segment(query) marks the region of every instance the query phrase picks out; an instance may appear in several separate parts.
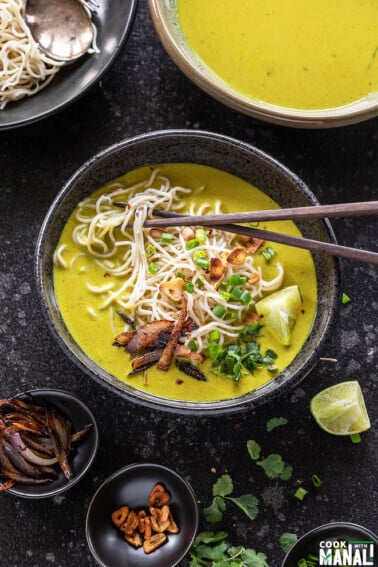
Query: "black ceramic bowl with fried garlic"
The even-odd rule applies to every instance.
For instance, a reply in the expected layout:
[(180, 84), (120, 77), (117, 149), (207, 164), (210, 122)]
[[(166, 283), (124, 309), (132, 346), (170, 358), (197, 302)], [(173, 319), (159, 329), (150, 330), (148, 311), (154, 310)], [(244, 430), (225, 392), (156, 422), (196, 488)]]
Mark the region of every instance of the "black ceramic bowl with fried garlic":
[[(147, 463), (135, 463), (122, 468), (109, 477), (99, 488), (93, 497), (88, 509), (86, 521), (86, 534), (89, 548), (97, 563), (103, 567), (154, 567), (158, 566), (175, 567), (188, 552), (194, 540), (198, 527), (199, 516), (196, 498), (192, 488), (185, 480), (174, 471), (162, 465)], [(163, 516), (166, 511), (168, 522), (165, 526)], [(150, 531), (151, 522), (154, 517), (153, 524)]]
[(77, 484), (90, 469), (98, 449), (98, 430), (95, 418), (90, 409), (77, 397), (65, 391), (50, 389), (38, 389), (19, 394), (13, 398), (1, 401), (0, 412), (1, 441), (0, 454), (2, 474), (0, 478), (3, 490), (17, 496), (32, 499), (37, 499), (55, 496), (68, 490)]

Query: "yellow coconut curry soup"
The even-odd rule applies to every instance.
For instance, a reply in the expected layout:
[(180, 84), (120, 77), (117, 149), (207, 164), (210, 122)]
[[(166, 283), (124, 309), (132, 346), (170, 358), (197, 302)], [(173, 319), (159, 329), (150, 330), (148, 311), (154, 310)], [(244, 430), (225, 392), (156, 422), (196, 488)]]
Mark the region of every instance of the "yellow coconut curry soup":
[[(240, 396), (269, 382), (294, 359), (310, 332), (316, 311), (317, 284), (314, 265), (310, 252), (201, 226), (150, 228), (143, 228), (145, 221), (153, 216), (154, 209), (180, 214), (184, 213), (205, 215), (211, 212), (234, 212), (241, 209), (254, 210), (278, 208), (277, 204), (264, 193), (239, 178), (207, 166), (180, 163), (146, 167), (130, 172), (101, 188), (78, 205), (65, 226), (54, 255), (54, 284), (57, 301), (66, 326), (83, 351), (100, 366), (123, 382), (157, 396), (173, 399), (197, 401), (217, 401)], [(259, 228), (275, 229), (291, 235), (301, 235), (292, 221), (264, 222)]]
[(285, 107), (312, 110), (339, 107), (362, 99), (378, 91), (378, 2), (373, 0), (176, 0), (178, 20), (188, 44), (204, 63), (233, 89), (250, 98)]

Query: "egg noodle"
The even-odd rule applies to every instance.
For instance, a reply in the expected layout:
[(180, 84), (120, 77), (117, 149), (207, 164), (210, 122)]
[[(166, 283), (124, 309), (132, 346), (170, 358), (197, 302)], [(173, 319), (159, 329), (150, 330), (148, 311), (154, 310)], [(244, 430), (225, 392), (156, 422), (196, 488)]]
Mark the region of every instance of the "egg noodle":
[(4, 109), (8, 103), (36, 93), (47, 86), (52, 80), (63, 64), (55, 61), (42, 53), (31, 35), (30, 31), (24, 20), (26, 0), (0, 0), (0, 110)]
[[(247, 286), (253, 300), (261, 298), (263, 292), (275, 290), (281, 286), (284, 272), (282, 265), (277, 263), (277, 274), (273, 280), (265, 281), (260, 267), (255, 267), (253, 255), (247, 255), (243, 264), (236, 266), (225, 261), (235, 247), (235, 235), (211, 228), (205, 231), (205, 239), (193, 249), (188, 249), (182, 226), (164, 229), (165, 233), (170, 235), (167, 242), (158, 237), (155, 230), (143, 228), (144, 222), (153, 217), (153, 208), (182, 213), (184, 209), (190, 214), (221, 213), (221, 203), (217, 201), (213, 209), (206, 202), (198, 206), (190, 198), (195, 196), (191, 189), (172, 185), (169, 178), (159, 174), (159, 169), (155, 168), (147, 179), (128, 188), (118, 181), (107, 184), (106, 193), (85, 199), (78, 205), (75, 215), (78, 223), (72, 234), (73, 241), (83, 250), (83, 254), (76, 255), (68, 264), (64, 257), (66, 244), (58, 247), (54, 256), (55, 265), (72, 270), (79, 257), (84, 255), (98, 264), (113, 280), (104, 285), (96, 286), (87, 281), (86, 286), (91, 293), (101, 295), (102, 302), (98, 310), (109, 310), (111, 319), (116, 311), (122, 311), (132, 316), (138, 326), (154, 320), (175, 319), (180, 309), (180, 302), (174, 302), (161, 291), (161, 284), (181, 278), (190, 283), (191, 290), (187, 295), (187, 313), (200, 327), (190, 335), (197, 343), (199, 352), (206, 348), (209, 333), (216, 329), (220, 335), (220, 345), (236, 339), (248, 320), (253, 302), (245, 306), (231, 301), (219, 293), (219, 284), (211, 281), (207, 270), (198, 267), (196, 260), (200, 254), (203, 258), (220, 258), (225, 266), (224, 280), (235, 274), (251, 279), (255, 282)], [(215, 305), (222, 305), (228, 313), (226, 318), (219, 317), (212, 311)], [(89, 304), (86, 309), (96, 318), (96, 310)], [(116, 206), (115, 203), (125, 203), (125, 207)], [(127, 228), (132, 223), (133, 229)]]

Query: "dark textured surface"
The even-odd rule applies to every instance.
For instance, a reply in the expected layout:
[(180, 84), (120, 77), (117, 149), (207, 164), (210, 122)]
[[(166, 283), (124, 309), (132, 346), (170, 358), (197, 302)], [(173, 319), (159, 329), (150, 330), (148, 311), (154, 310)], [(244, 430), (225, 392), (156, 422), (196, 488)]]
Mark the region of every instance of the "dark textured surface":
[[(62, 184), (87, 159), (100, 150), (124, 138), (150, 130), (165, 128), (199, 128), (217, 131), (251, 143), (275, 157), (302, 177), (322, 203), (377, 199), (378, 157), (378, 119), (337, 130), (303, 131), (264, 124), (227, 109), (194, 87), (169, 60), (152, 31), (145, 0), (141, 0), (132, 36), (115, 65), (99, 85), (74, 106), (44, 122), (11, 132), (0, 132), (1, 295), (0, 348), (0, 398), (32, 387), (59, 387), (76, 393), (95, 413), (100, 430), (101, 444), (95, 463), (83, 481), (66, 494), (47, 501), (26, 501), (5, 493), (1, 495), (0, 567), (94, 567), (85, 539), (84, 523), (87, 506), (98, 485), (118, 468), (135, 461), (158, 462), (173, 468), (191, 483), (202, 505), (210, 503), (211, 487), (216, 477), (227, 470), (235, 481), (235, 495), (251, 491), (260, 498), (260, 516), (252, 523), (230, 504), (222, 527), (228, 528), (232, 542), (247, 544), (267, 553), (271, 567), (278, 567), (283, 557), (277, 542), (282, 532), (289, 530), (301, 534), (319, 524), (335, 520), (354, 521), (376, 531), (377, 426), (377, 269), (371, 266), (343, 262), (343, 289), (353, 300), (343, 308), (332, 339), (323, 350), (323, 356), (337, 358), (337, 363), (323, 362), (295, 392), (251, 413), (225, 418), (182, 418), (132, 406), (93, 382), (69, 361), (52, 338), (41, 315), (33, 275), (34, 248), (43, 217)], [(317, 428), (309, 413), (309, 399), (322, 388), (344, 379), (358, 379), (364, 391), (373, 427), (356, 446), (347, 438), (330, 437)], [(293, 481), (269, 481), (249, 459), (244, 445), (250, 437), (259, 441), (265, 453), (278, 452), (294, 467)], [(340, 243), (376, 250), (377, 222), (369, 218), (334, 220), (333, 225)], [(315, 471), (324, 480), (320, 490), (311, 492), (302, 503), (293, 499), (296, 479), (306, 479)], [(267, 434), (266, 421), (273, 416), (287, 416), (290, 424)]]

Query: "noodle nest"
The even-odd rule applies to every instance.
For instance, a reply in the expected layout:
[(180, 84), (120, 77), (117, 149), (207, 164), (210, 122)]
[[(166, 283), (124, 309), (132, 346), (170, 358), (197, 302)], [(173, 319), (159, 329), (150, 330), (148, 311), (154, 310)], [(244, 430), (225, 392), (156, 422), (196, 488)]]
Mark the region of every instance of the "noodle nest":
[[(79, 204), (75, 213), (77, 223), (72, 234), (73, 241), (84, 251), (69, 262), (65, 260), (65, 245), (58, 247), (54, 256), (55, 265), (67, 269), (76, 270), (79, 258), (93, 261), (112, 277), (112, 281), (98, 286), (90, 282), (90, 273), (86, 284), (89, 292), (102, 298), (100, 310), (109, 310), (111, 320), (116, 311), (126, 312), (132, 315), (138, 326), (150, 321), (165, 319), (175, 319), (181, 306), (161, 293), (161, 285), (180, 277), (191, 283), (191, 292), (187, 294), (187, 313), (200, 327), (190, 335), (197, 342), (199, 352), (206, 348), (209, 334), (215, 329), (220, 333), (220, 344), (226, 344), (235, 340), (245, 325), (255, 301), (262, 297), (263, 292), (278, 289), (282, 283), (284, 271), (280, 263), (276, 263), (277, 273), (273, 280), (265, 281), (261, 267), (255, 267), (253, 255), (248, 255), (242, 265), (235, 266), (227, 263), (225, 259), (235, 247), (235, 235), (214, 229), (206, 231), (206, 239), (193, 249), (188, 249), (182, 227), (169, 228), (170, 239), (167, 243), (154, 236), (154, 232), (143, 227), (145, 220), (152, 217), (155, 208), (181, 213), (185, 209), (191, 214), (221, 213), (221, 205), (218, 200), (213, 208), (206, 202), (197, 207), (192, 189), (172, 185), (169, 178), (159, 175), (159, 169), (154, 169), (149, 178), (130, 187), (126, 187), (119, 181), (110, 183), (105, 194), (88, 197)], [(220, 294), (219, 283), (213, 283), (206, 270), (198, 267), (195, 258), (199, 253), (206, 258), (221, 258), (225, 266), (224, 280), (235, 274), (249, 278), (254, 274), (253, 283), (247, 287), (253, 301), (248, 305), (243, 306)], [(213, 310), (215, 305), (221, 305), (227, 311), (229, 318), (217, 317)], [(93, 317), (97, 316), (94, 306), (88, 305), (87, 310)], [(115, 206), (115, 202), (125, 203), (125, 207)], [(154, 266), (153, 274), (148, 268)]]

